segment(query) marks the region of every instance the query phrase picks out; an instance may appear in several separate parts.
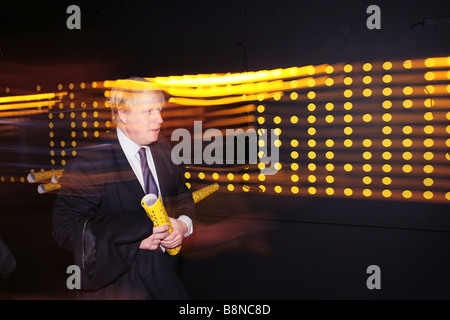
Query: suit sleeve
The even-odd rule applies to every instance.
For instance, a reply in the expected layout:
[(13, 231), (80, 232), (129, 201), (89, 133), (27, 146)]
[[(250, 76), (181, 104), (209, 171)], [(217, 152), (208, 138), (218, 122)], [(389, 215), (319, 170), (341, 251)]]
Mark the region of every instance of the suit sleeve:
[(83, 289), (96, 290), (116, 280), (128, 270), (139, 248), (140, 241), (152, 234), (153, 223), (138, 211), (116, 212), (112, 213), (105, 202), (105, 186), (110, 182), (112, 173), (108, 171), (108, 167), (82, 157), (77, 157), (70, 165), (65, 168), (64, 173), (60, 180), (62, 186), (55, 201), (53, 212), (53, 238), (59, 246), (73, 252), (75, 264), (80, 267), (81, 275), (81, 285)]

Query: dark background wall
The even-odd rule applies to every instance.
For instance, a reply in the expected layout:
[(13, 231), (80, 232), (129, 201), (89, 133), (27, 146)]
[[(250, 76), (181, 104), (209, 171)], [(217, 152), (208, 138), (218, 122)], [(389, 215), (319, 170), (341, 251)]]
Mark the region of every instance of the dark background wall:
[[(32, 92), (38, 83), (44, 88), (54, 88), (57, 83), (111, 79), (134, 75), (155, 76), (251, 71), (326, 63), (423, 58), (449, 55), (450, 25), (427, 27), (420, 24), (425, 18), (450, 16), (450, 9), (447, 1), (260, 1), (75, 1), (33, 2), (6, 2), (0, 6), (0, 94), (8, 87), (19, 93)], [(450, 299), (450, 216), (448, 204), (307, 197), (275, 196), (220, 192), (198, 205), (199, 223), (198, 231), (206, 232), (187, 241), (182, 275), (193, 298), (204, 299)], [(0, 297), (13, 298), (39, 298), (72, 297), (65, 286), (66, 268), (71, 262), (70, 254), (58, 249), (51, 240), (51, 207), (54, 195), (37, 195), (34, 185), (2, 182), (0, 235), (16, 255), (18, 266), (13, 278), (0, 280)], [(81, 30), (67, 30), (65, 9), (71, 4), (78, 4), (82, 10)], [(368, 30), (366, 8), (375, 3), (381, 8), (381, 30)], [(369, 290), (366, 286), (368, 265), (378, 265), (381, 269), (381, 290)]]

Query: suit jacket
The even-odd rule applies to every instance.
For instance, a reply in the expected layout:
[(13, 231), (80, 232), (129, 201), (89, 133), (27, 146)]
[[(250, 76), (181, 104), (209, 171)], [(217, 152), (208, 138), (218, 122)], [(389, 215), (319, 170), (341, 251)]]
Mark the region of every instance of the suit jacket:
[[(75, 265), (80, 266), (82, 295), (86, 299), (186, 299), (187, 294), (176, 272), (178, 256), (171, 256), (163, 252), (139, 249), (140, 242), (152, 234), (153, 224), (146, 214), (140, 203), (144, 192), (119, 144), (116, 131), (111, 131), (94, 146), (81, 151), (66, 167), (59, 181), (62, 186), (56, 198), (53, 210), (53, 237), (56, 243), (63, 248), (74, 252)], [(172, 163), (170, 145), (163, 136), (150, 147), (159, 179), (162, 200), (169, 216), (176, 218), (183, 214), (195, 219), (195, 207), (191, 194), (185, 185), (183, 168)]]

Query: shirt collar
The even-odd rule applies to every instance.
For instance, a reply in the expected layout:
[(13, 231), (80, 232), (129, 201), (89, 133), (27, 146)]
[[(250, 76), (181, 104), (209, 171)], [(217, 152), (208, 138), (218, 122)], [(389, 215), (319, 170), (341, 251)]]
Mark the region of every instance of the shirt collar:
[(136, 156), (136, 155), (141, 147), (134, 142), (124, 134), (122, 130), (118, 127), (117, 128), (117, 134), (119, 142), (124, 152), (127, 156)]

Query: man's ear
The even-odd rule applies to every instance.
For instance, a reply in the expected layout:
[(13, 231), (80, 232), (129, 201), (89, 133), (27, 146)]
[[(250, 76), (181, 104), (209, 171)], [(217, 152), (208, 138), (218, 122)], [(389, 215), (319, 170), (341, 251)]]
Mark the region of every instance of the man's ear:
[(121, 108), (120, 107), (117, 111), (117, 115), (119, 120), (120, 121), (125, 124), (127, 123), (127, 110), (125, 110)]

